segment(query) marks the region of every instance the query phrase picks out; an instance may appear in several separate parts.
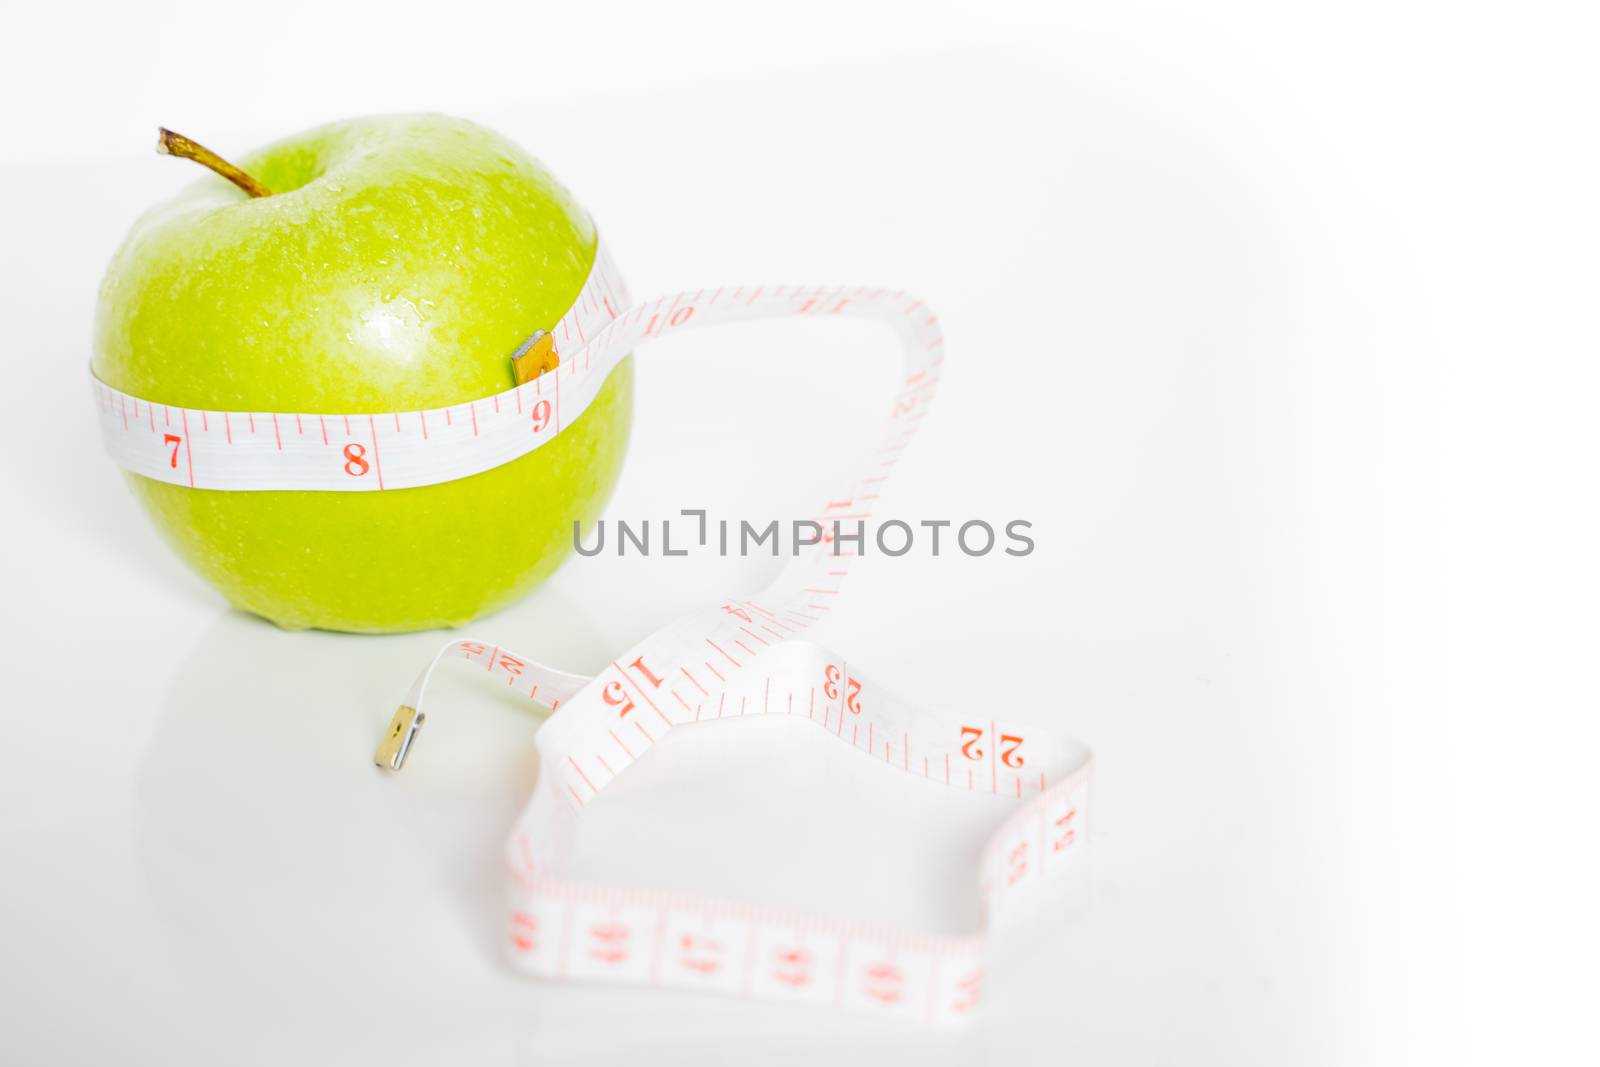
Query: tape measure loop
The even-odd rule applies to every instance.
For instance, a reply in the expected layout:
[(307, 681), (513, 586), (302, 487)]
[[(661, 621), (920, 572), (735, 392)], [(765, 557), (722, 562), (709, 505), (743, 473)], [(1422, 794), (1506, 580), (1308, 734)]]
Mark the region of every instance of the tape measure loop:
[[(724, 600), (687, 615), (625, 652), (593, 677), (563, 672), (489, 642), (465, 638), (445, 643), (412, 684), (375, 757), (380, 766), (400, 770), (426, 717), (424, 702), (434, 670), (446, 659), (468, 661), (553, 713), (536, 734), (541, 768), (534, 793), (507, 845), (508, 949), (513, 965), (530, 974), (691, 988), (794, 1002), (860, 1007), (910, 1018), (947, 1021), (967, 1018), (981, 1001), (986, 932), (1025, 897), (1077, 865), (1086, 843), (1090, 754), (1081, 745), (988, 717), (939, 715), (898, 701), (843, 658), (802, 638), (831, 612), (856, 552), (828, 537), (792, 561), (775, 583), (753, 596)], [(886, 768), (1017, 803), (1016, 810), (983, 845), (974, 865), (989, 924), (974, 937), (951, 939), (770, 911), (748, 904), (581, 883), (566, 870), (589, 801), (673, 728), (727, 713), (732, 700), (743, 715), (801, 715)], [(94, 381), (101, 431), (115, 460), (141, 475), (178, 485), (227, 490), (388, 491), (463, 478), (523, 456), (563, 433), (594, 399), (611, 369), (640, 345), (668, 333), (757, 318), (844, 316), (869, 318), (890, 326), (902, 342), (903, 366), (876, 453), (816, 514), (869, 519), (892, 470), (930, 409), (942, 375), (944, 341), (936, 317), (919, 299), (900, 291), (838, 286), (744, 286), (684, 292), (634, 304), (603, 243), (575, 305), (546, 333), (536, 333), (511, 357), (516, 386), (473, 407), (473, 419), (446, 419), (444, 410), (350, 417), (365, 440), (312, 432), (281, 434), (282, 419), (314, 427), (339, 418), (164, 409), (159, 420), (126, 417), (152, 404)]]

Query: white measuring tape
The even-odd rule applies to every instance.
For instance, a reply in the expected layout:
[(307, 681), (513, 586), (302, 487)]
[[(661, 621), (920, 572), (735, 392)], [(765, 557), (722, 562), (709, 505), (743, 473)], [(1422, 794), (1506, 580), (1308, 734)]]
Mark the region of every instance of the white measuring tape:
[[(623, 653), (594, 678), (558, 671), (488, 642), (460, 639), (446, 644), (414, 683), (379, 750), (379, 763), (398, 770), (424, 717), (423, 694), (436, 666), (449, 657), (465, 658), (553, 713), (538, 731), (539, 777), (507, 847), (509, 959), (528, 974), (696, 989), (794, 1002), (870, 1008), (911, 1018), (944, 1021), (966, 1017), (980, 1002), (987, 930), (1024, 892), (1074, 869), (1086, 843), (1090, 754), (1083, 745), (984, 716), (934, 714), (899, 702), (835, 654), (798, 636), (829, 613), (855, 551), (843, 552), (830, 535), (791, 562), (773, 584), (753, 597), (727, 600), (682, 618)], [(569, 876), (585, 809), (606, 786), (675, 726), (750, 715), (800, 716), (883, 767), (968, 791), (1016, 799), (1018, 807), (986, 841), (974, 865), (986, 919), (982, 932), (943, 936), (768, 910), (751, 904), (586, 883)], [(764, 286), (699, 290), (633, 306), (603, 246), (575, 303), (552, 331), (559, 359), (553, 370), (493, 397), (429, 411), (350, 415), (218, 412), (165, 406), (94, 383), (106, 445), (120, 465), (155, 480), (207, 489), (374, 491), (435, 484), (487, 470), (536, 449), (578, 418), (616, 364), (645, 339), (729, 321), (790, 316), (863, 316), (889, 325), (903, 340), (905, 367), (881, 440), (860, 475), (817, 514), (819, 522), (865, 520), (933, 398), (943, 358), (937, 320), (920, 301), (899, 291), (869, 288)]]

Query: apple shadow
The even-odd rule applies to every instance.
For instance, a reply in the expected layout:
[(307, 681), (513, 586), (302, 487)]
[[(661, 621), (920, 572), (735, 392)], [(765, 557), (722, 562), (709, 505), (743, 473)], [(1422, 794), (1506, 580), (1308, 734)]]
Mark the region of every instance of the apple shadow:
[[(259, 1026), (263, 1009), (281, 1009), (300, 1022), (334, 1027), (355, 1011), (392, 1014), (398, 1003), (424, 1007), (423, 990), (457, 978), (490, 984), (511, 973), (500, 964), (504, 840), (537, 777), (533, 736), (545, 712), (473, 671), (444, 668), (435, 676), (433, 713), (402, 776), (374, 767), (371, 755), (408, 683), (450, 634), (431, 632), (384, 637), (284, 631), (251, 616), (229, 611), (221, 616), (178, 665), (148, 749), (140, 760), (128, 819), (154, 916), (187, 993), (229, 1021)], [(514, 608), (466, 629), (580, 671), (604, 656), (605, 641), (573, 600), (550, 582)]]

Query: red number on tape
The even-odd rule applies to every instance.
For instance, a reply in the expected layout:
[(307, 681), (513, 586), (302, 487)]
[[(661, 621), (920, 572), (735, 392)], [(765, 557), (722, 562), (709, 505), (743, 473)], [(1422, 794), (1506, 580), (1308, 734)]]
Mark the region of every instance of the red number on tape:
[(606, 685), (602, 691), (602, 697), (605, 703), (618, 709), (619, 717), (624, 717), (633, 710), (635, 710), (635, 704), (627, 694), (621, 683), (617, 681), (612, 681)]
[(591, 941), (590, 954), (592, 958), (605, 963), (615, 965), (625, 960), (628, 955), (629, 928), (625, 925), (613, 923), (591, 927), (590, 932)]
[(982, 971), (974, 971), (957, 981), (955, 996), (951, 1003), (951, 1009), (958, 1013), (966, 1013), (977, 1007), (981, 1000), (982, 990)]
[(1067, 812), (1055, 820), (1057, 835), (1053, 843), (1053, 851), (1061, 851), (1072, 845), (1076, 837), (1075, 830), (1070, 826), (1077, 813), (1075, 808), (1069, 808)]
[(851, 713), (859, 715), (861, 711), (859, 697), (862, 691), (862, 683), (854, 677), (843, 677), (839, 668), (830, 664), (824, 668), (824, 694), (829, 699), (838, 699), (840, 695), (839, 683), (842, 677), (846, 684), (846, 696), (845, 705)]
[(868, 967), (866, 971), (865, 993), (885, 1004), (895, 1003), (902, 998), (903, 973), (900, 968), (888, 963), (878, 963)]
[(647, 666), (643, 663), (643, 658), (641, 655), (629, 664), (642, 674), (646, 680), (650, 682), (653, 687), (658, 688), (662, 686), (663, 680), (651, 672)]
[(1028, 845), (1025, 841), (1012, 848), (1009, 858), (1009, 868), (1007, 880), (1008, 886), (1013, 886), (1026, 876), (1028, 868)]
[(511, 918), (511, 943), (520, 951), (527, 952), (533, 951), (536, 947), (536, 938), (538, 931), (538, 923), (535, 917), (523, 912), (514, 912)]
[(812, 980), (812, 957), (810, 952), (802, 948), (779, 949), (775, 954), (774, 977), (779, 981), (796, 988), (808, 985)]
[(722, 964), (720, 959), (721, 945), (717, 940), (686, 933), (680, 938), (680, 961), (684, 967), (702, 974), (710, 975), (721, 969)]
[(359, 477), (368, 473), (370, 466), (364, 458), (366, 450), (364, 445), (357, 443), (346, 444), (343, 450), (343, 455), (345, 459), (344, 469), (347, 474), (353, 477)]

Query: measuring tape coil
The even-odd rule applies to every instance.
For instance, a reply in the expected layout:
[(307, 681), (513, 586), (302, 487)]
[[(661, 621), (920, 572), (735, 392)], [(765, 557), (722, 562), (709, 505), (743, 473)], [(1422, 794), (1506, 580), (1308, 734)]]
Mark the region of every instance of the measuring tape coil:
[[(1090, 752), (1077, 742), (991, 718), (941, 715), (901, 702), (836, 654), (802, 636), (831, 612), (856, 551), (844, 551), (826, 535), (761, 592), (699, 609), (643, 640), (593, 677), (564, 672), (487, 641), (455, 639), (441, 648), (410, 689), (377, 753), (380, 764), (399, 770), (423, 721), (427, 685), (441, 662), (467, 661), (553, 713), (536, 734), (540, 775), (506, 847), (508, 959), (531, 975), (694, 989), (797, 1003), (838, 1005), (933, 1021), (966, 1019), (980, 1002), (988, 935), (1017, 902), (1079, 866), (1088, 824)], [(888, 769), (976, 794), (1012, 798), (1017, 806), (983, 844), (974, 866), (985, 921), (975, 934), (947, 936), (764, 908), (753, 903), (590, 883), (570, 875), (584, 812), (605, 787), (676, 727), (708, 720), (771, 715), (804, 716), (839, 742)], [(547, 443), (581, 415), (617, 363), (653, 337), (729, 322), (787, 317), (863, 317), (889, 326), (903, 342), (904, 370), (876, 446), (855, 479), (819, 511), (818, 520), (866, 521), (933, 400), (944, 359), (937, 318), (918, 299), (897, 290), (832, 286), (749, 286), (696, 290), (633, 304), (603, 243), (577, 299), (538, 347), (554, 365), (521, 385), (482, 400), (420, 411), (342, 415), (215, 411), (167, 406), (92, 382), (105, 447), (120, 465), (145, 477), (178, 485), (232, 491), (384, 491), (453, 481), (509, 462)]]

